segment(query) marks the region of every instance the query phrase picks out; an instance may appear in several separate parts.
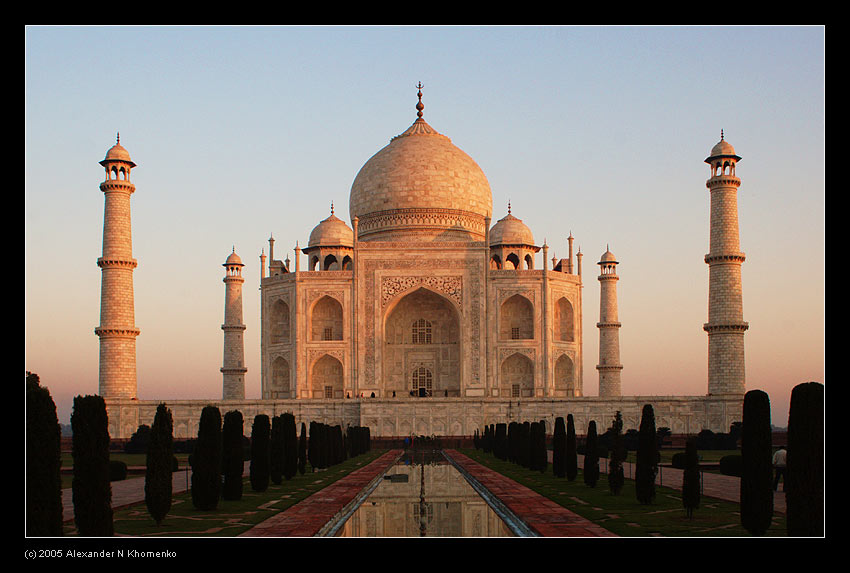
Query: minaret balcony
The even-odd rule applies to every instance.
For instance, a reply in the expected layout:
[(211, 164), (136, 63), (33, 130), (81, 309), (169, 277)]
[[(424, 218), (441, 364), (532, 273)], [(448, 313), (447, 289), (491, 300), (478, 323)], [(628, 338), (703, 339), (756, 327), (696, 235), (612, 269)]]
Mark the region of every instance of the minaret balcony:
[(714, 254), (710, 253), (705, 255), (704, 259), (707, 264), (718, 263), (743, 263), (745, 260), (745, 253), (741, 252), (728, 252), (724, 253), (720, 253)]

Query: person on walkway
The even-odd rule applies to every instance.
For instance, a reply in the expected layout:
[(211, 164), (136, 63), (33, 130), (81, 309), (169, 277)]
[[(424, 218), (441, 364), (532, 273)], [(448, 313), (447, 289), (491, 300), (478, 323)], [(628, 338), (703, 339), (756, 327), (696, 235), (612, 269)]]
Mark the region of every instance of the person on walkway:
[(787, 451), (783, 448), (778, 449), (773, 456), (773, 463), (775, 471), (775, 477), (773, 487), (774, 491), (777, 491), (778, 485), (781, 477), (783, 480), (783, 492), (784, 490), (787, 479), (786, 474), (786, 457)]

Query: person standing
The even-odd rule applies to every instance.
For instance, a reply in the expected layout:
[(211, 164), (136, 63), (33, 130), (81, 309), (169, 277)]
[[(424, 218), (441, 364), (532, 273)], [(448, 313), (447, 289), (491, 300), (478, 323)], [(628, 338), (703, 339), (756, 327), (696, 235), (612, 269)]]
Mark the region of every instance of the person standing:
[(784, 490), (787, 479), (786, 472), (786, 457), (787, 451), (783, 448), (778, 449), (773, 456), (773, 463), (775, 471), (775, 477), (773, 487), (774, 491), (776, 491), (781, 477), (783, 480), (783, 492)]

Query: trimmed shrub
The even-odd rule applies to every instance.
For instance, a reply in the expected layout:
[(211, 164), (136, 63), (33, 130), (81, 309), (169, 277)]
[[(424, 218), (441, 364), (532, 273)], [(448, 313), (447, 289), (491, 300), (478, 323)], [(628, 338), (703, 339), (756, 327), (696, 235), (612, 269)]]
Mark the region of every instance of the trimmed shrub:
[[(295, 416), (291, 413), (285, 413), (280, 416), (282, 425), (282, 437), (284, 454), (283, 459), (283, 476), (287, 481), (294, 477), (298, 470), (298, 454), (299, 442), (297, 434)], [(342, 444), (339, 446), (344, 456), (344, 450)], [(341, 443), (341, 427), (339, 427), (340, 441)]]
[(75, 521), (78, 533), (82, 536), (110, 536), (114, 535), (113, 520), (113, 511), (111, 505), (111, 487), (109, 481), (110, 476), (108, 419), (104, 399), (98, 395), (75, 396), (71, 422), (73, 434), (72, 454), (74, 462), (74, 472), (72, 486)]
[(172, 475), (177, 461), (173, 453), (173, 428), (172, 413), (162, 402), (158, 405), (151, 429), (150, 438), (146, 455), (145, 489), (145, 501), (148, 512), (159, 526), (170, 510), (172, 501)]
[(797, 385), (792, 390), (788, 420), (786, 481), (784, 486), (787, 506), (787, 531), (789, 536), (824, 536), (824, 385), (816, 382), (808, 382)]
[(648, 504), (653, 502), (656, 496), (655, 481), (658, 471), (659, 454), (658, 449), (658, 442), (655, 424), (654, 410), (650, 404), (646, 404), (643, 408), (639, 432), (636, 457), (635, 478), (636, 498), (642, 504)]
[(608, 475), (609, 490), (616, 496), (621, 492), (625, 482), (623, 464), (625, 457), (625, 448), (624, 450), (622, 431), (623, 424), (621, 412), (617, 411), (610, 430), (611, 447), (610, 451)]
[(271, 419), (270, 448), (270, 458), (269, 473), (271, 482), (279, 486), (283, 480), (283, 470), (285, 454), (285, 448), (283, 432), (283, 421), (280, 416), (276, 416)]
[(63, 517), (60, 446), (61, 442), (61, 430), (56, 412), (56, 407), (48, 389), (40, 386), (38, 374), (26, 372), (26, 535), (30, 537), (43, 536), (62, 536)]
[[(687, 452), (678, 452), (673, 454), (671, 458), (671, 467), (678, 469), (685, 469), (687, 461)], [(694, 446), (697, 444), (694, 442)]]
[(119, 460), (109, 460), (109, 481), (124, 481), (127, 477), (127, 464)]
[(770, 404), (768, 395), (760, 390), (752, 390), (745, 393), (743, 407), (743, 423), (741, 439), (741, 456), (742, 460), (740, 490), (741, 525), (754, 536), (764, 535), (770, 526), (773, 514), (772, 465), (772, 431), (770, 421)]
[(732, 476), (740, 477), (742, 473), (742, 456), (738, 454), (732, 454), (720, 458), (719, 463), (719, 469), (722, 474)]
[(222, 498), (229, 501), (240, 500), (243, 492), (244, 454), (243, 444), (244, 436), (244, 421), (241, 412), (236, 410), (225, 413), (222, 434), (222, 473), (224, 478), (222, 488)]
[(577, 464), (577, 442), (574, 422), (572, 414), (568, 414), (567, 419), (565, 465), (565, 472), (566, 476), (569, 481), (574, 481), (577, 476), (578, 467)]
[(683, 470), (682, 499), (688, 519), (692, 519), (694, 510), (699, 507), (700, 497), (700, 481), (699, 462), (697, 448), (697, 441), (695, 437), (690, 437), (686, 443), (686, 449), (684, 453)]
[(585, 452), (583, 474), (584, 483), (590, 487), (595, 487), (599, 478), (599, 453), (597, 441), (597, 433), (596, 422), (592, 420), (589, 422), (587, 434), (585, 441)]
[(210, 405), (203, 408), (199, 423), (198, 436), (192, 456), (192, 467), (191, 490), (193, 504), (197, 509), (205, 511), (217, 508), (221, 491), (222, 424), (221, 414), (217, 407)]
[(307, 445), (306, 424), (302, 421), (301, 426), (300, 435), (298, 445), (298, 457), (297, 462), (298, 472), (302, 475), (304, 475), (306, 470), (307, 452)]
[(553, 474), (557, 477), (562, 478), (566, 476), (566, 427), (563, 417), (556, 417), (553, 435)]
[(125, 453), (137, 454), (146, 453), (149, 445), (151, 432), (151, 427), (142, 423), (137, 429), (125, 445), (123, 449)]
[(252, 490), (259, 492), (266, 491), (269, 485), (270, 473), (270, 420), (268, 415), (260, 414), (255, 416), (252, 427), (251, 444), (250, 481)]
[(507, 424), (503, 423), (497, 423), (495, 426), (495, 430), (493, 444), (493, 453), (496, 458), (507, 461)]

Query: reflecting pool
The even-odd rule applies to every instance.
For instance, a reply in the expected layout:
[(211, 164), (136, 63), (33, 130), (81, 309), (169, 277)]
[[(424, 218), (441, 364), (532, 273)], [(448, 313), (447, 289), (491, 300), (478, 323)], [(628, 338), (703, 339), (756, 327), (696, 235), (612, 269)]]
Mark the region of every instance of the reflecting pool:
[(461, 473), (438, 451), (408, 451), (386, 473), (372, 492), (339, 528), (335, 534), (339, 537), (514, 537), (512, 531), (467, 481)]

